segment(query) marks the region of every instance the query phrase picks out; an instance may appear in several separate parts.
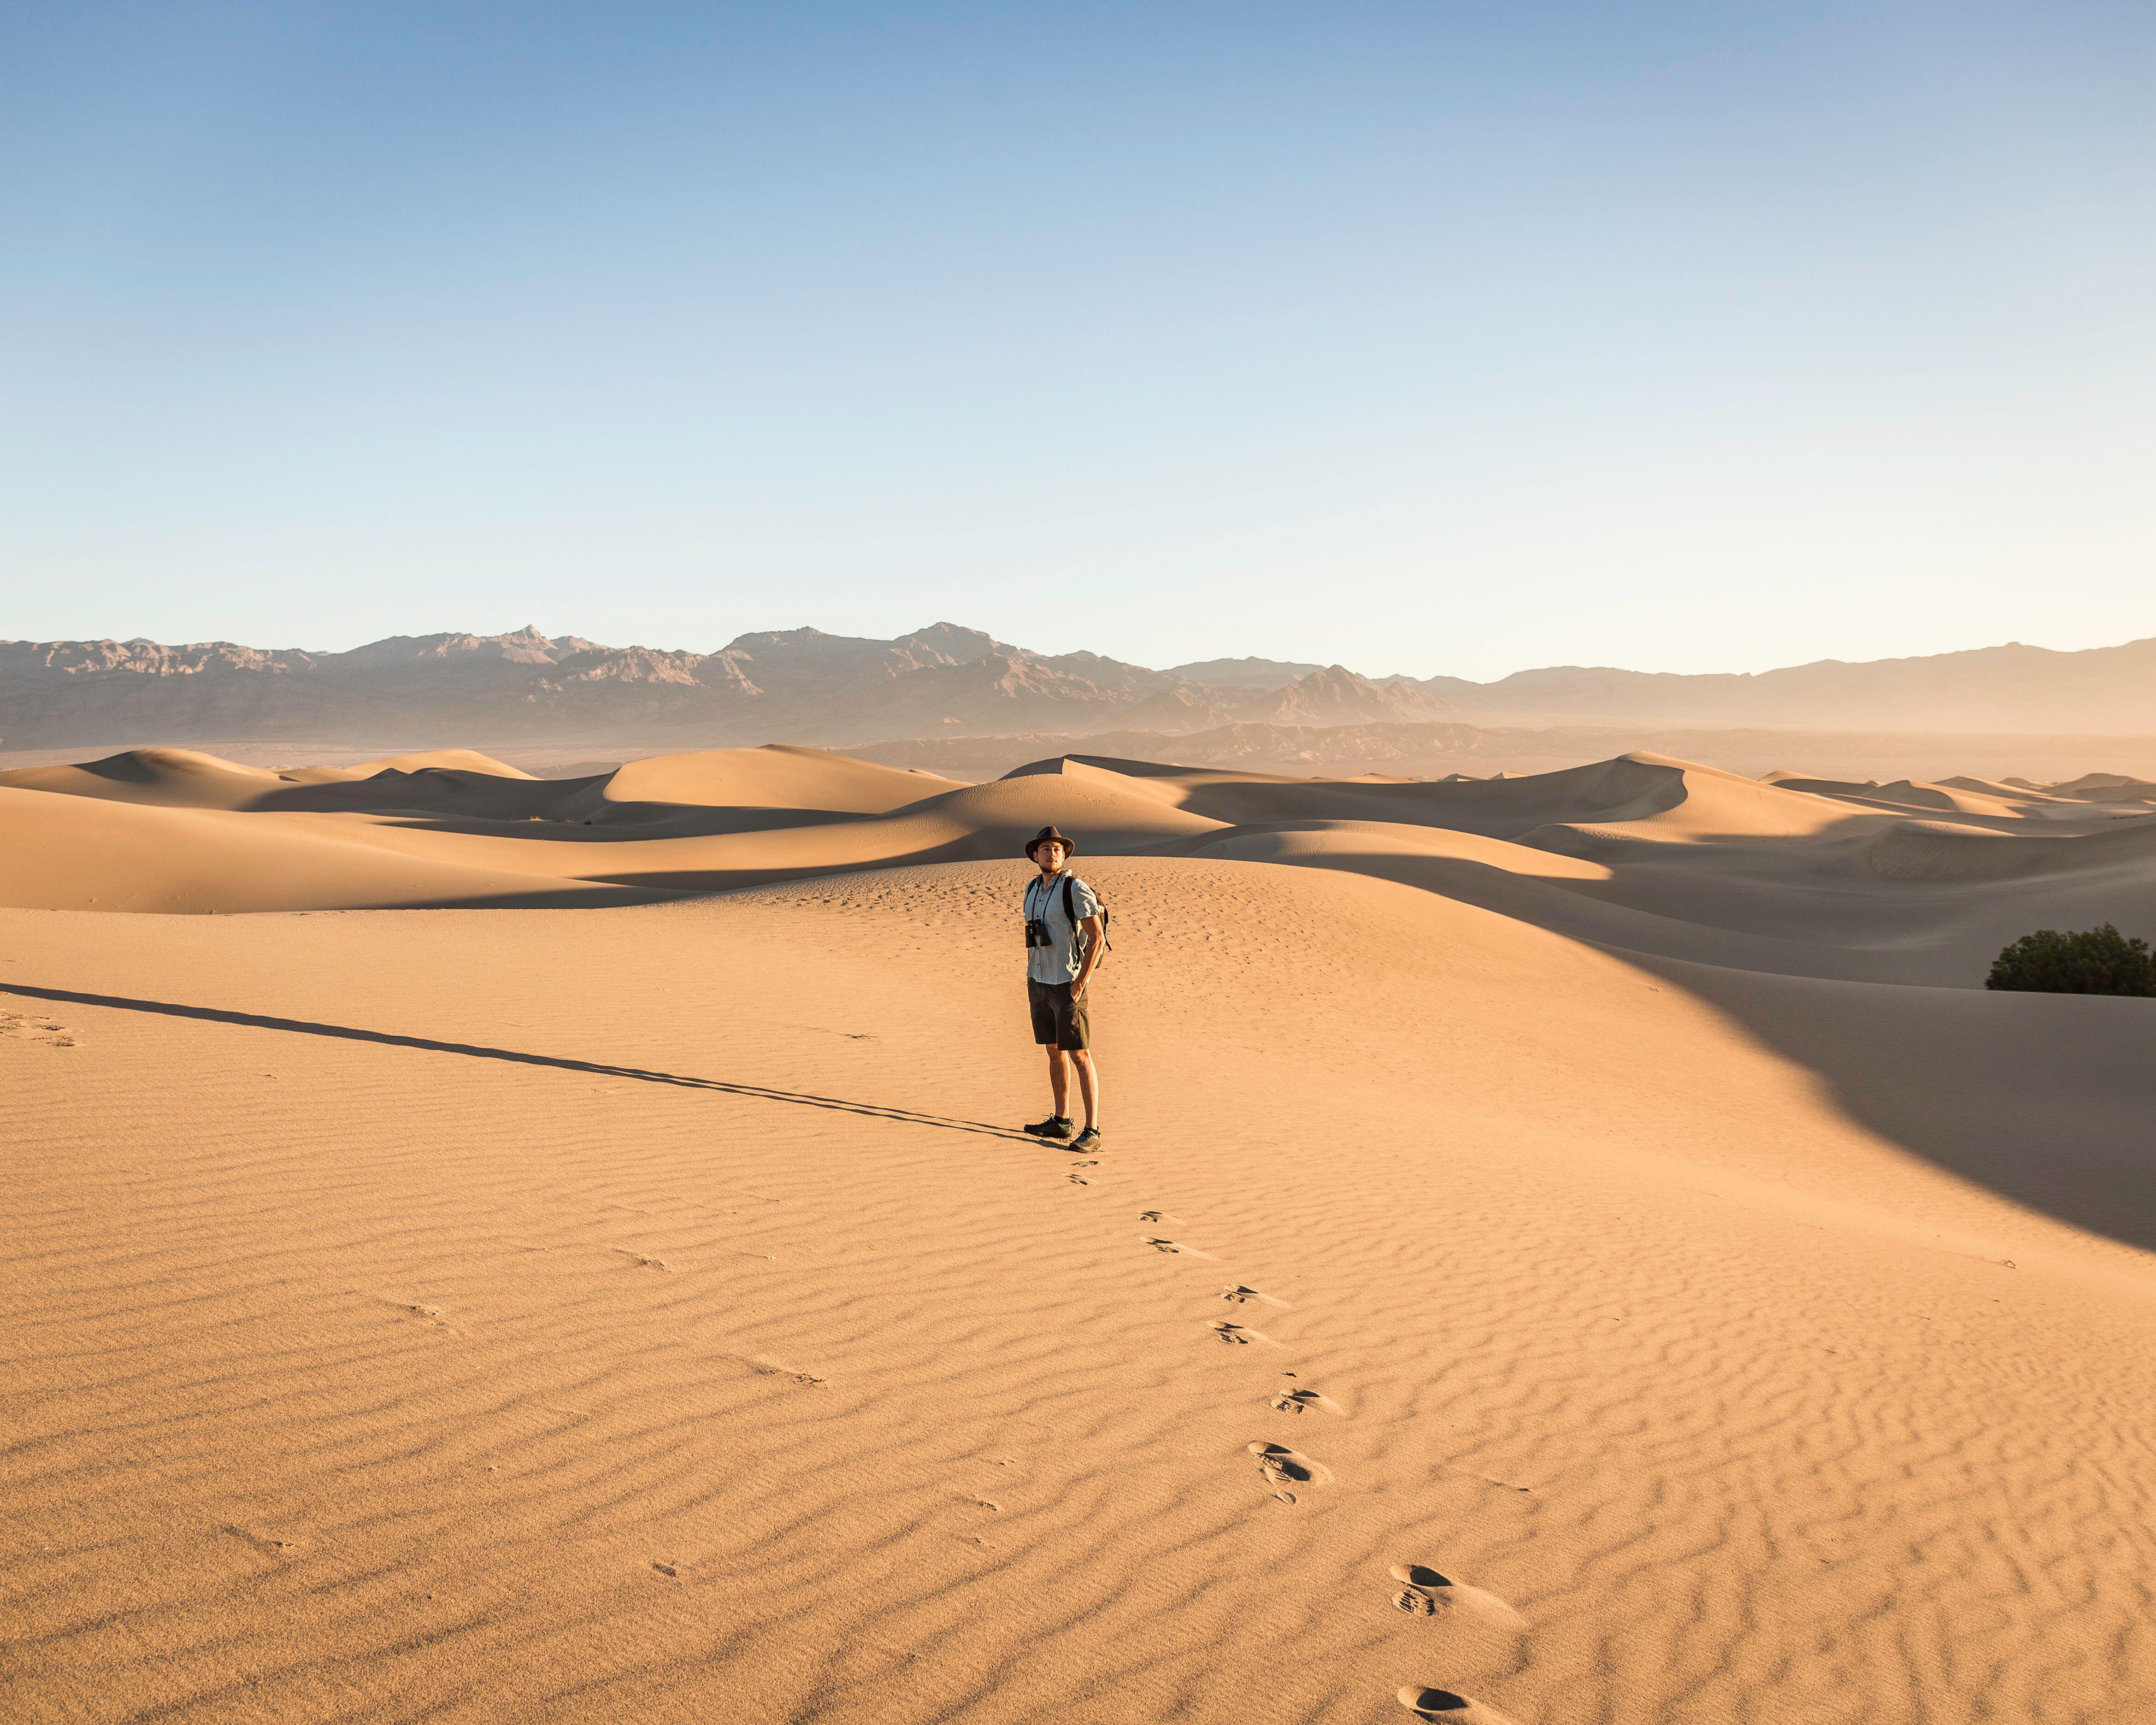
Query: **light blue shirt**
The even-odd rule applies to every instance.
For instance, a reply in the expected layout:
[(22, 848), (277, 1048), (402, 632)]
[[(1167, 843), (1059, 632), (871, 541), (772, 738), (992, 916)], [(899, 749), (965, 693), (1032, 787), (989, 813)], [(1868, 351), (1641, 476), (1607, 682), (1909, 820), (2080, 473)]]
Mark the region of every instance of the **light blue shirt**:
[(1065, 870), (1045, 882), (1037, 875), (1025, 891), (1024, 915), (1029, 920), (1038, 917), (1045, 923), (1052, 943), (1047, 947), (1027, 948), (1029, 978), (1045, 983), (1067, 983), (1075, 980), (1080, 970), (1083, 948), (1082, 932), (1064, 910), (1063, 883), (1067, 877), (1072, 883), (1072, 906), (1079, 922), (1100, 912), (1100, 901), (1091, 887)]

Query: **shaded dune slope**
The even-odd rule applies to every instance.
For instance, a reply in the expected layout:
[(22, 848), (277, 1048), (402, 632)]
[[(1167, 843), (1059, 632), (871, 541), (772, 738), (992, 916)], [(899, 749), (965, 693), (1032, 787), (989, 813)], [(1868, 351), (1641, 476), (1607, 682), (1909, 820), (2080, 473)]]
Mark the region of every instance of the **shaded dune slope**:
[(1898, 822), (1865, 846), (1866, 865), (1876, 874), (1891, 879), (1936, 881), (1994, 881), (2102, 869), (2139, 869), (2156, 865), (2156, 821), (2124, 824), (2067, 837), (2009, 834), (1933, 821)]

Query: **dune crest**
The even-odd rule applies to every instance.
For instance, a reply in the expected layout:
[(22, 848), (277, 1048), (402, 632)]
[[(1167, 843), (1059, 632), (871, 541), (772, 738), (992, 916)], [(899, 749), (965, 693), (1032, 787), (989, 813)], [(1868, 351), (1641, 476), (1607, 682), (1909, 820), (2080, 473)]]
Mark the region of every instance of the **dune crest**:
[(297, 783), (348, 782), (372, 778), (387, 772), (412, 774), (431, 771), (470, 773), (496, 778), (530, 780), (534, 776), (472, 749), (452, 748), (403, 754), (346, 767), (308, 767), (281, 771), (280, 776)]

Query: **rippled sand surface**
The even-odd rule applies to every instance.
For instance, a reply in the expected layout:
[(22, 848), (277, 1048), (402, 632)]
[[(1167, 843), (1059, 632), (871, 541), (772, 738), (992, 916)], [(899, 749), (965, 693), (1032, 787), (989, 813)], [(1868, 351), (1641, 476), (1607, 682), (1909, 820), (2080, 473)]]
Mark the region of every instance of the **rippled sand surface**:
[[(2128, 1721), (2156, 1717), (2156, 1002), (1987, 994), (1973, 985), (2004, 938), (2156, 911), (2156, 823), (1979, 798), (1947, 809), (1750, 782), (1651, 757), (1478, 786), (1322, 783), (1073, 762), (979, 788), (761, 750), (643, 766), (642, 783), (526, 781), (473, 758), (237, 785), (203, 757), (0, 792), (0, 1141), (10, 1230), (0, 1300), (9, 1368), (0, 1409), (0, 1712), (24, 1720), (1473, 1721)], [(1045, 1101), (1024, 1018), (1014, 835), (1050, 819), (1079, 834), (1116, 939), (1093, 1002), (1109, 1110), (1103, 1153), (1081, 1158), (1016, 1132)]]

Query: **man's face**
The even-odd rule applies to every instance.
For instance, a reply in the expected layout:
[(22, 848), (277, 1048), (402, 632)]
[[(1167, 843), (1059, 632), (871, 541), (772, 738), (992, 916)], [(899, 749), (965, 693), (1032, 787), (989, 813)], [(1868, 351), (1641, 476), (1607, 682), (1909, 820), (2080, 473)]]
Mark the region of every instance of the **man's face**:
[(1037, 847), (1034, 854), (1037, 864), (1045, 872), (1054, 873), (1060, 870), (1065, 860), (1065, 849), (1062, 845), (1055, 841), (1048, 841)]

